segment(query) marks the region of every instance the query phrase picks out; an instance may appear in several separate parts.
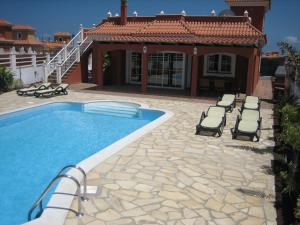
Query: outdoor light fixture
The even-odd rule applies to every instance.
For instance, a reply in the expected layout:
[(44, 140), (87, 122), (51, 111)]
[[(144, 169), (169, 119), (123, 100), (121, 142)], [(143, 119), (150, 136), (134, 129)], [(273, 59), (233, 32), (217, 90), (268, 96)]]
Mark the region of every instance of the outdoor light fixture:
[(147, 52), (147, 46), (144, 46), (143, 49), (143, 53), (146, 54)]
[(198, 50), (196, 46), (195, 46), (193, 50), (193, 54), (196, 55), (198, 54)]

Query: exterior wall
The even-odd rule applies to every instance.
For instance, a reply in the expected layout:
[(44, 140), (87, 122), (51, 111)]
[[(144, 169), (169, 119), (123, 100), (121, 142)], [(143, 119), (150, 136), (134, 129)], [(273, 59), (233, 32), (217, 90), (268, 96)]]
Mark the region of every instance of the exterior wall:
[(59, 36), (55, 35), (54, 37), (54, 41), (59, 42), (64, 42), (68, 43), (71, 39), (71, 35), (70, 37), (64, 36)]
[(13, 36), (11, 27), (0, 27), (0, 34), (1, 34), (5, 37), (3, 38), (9, 39), (13, 39)]
[(109, 84), (113, 84), (120, 85), (125, 83), (126, 73), (126, 61), (125, 56), (126, 58), (126, 52), (123, 50), (119, 50), (117, 51), (109, 52), (109, 53), (111, 57), (111, 64), (109, 72), (110, 73), (105, 75), (108, 76), (109, 76), (107, 80)]
[(71, 84), (81, 83), (82, 82), (81, 69), (81, 64), (78, 64), (74, 70), (69, 74), (68, 75), (68, 76), (64, 82), (64, 83)]
[(32, 66), (27, 66), (19, 67), (13, 72), (14, 76), (14, 79), (21, 79), (24, 85), (27, 85), (32, 84), (38, 82), (43, 82), (45, 73), (44, 75), (45, 68), (44, 70), (44, 65), (40, 65), (36, 67)]
[(239, 56), (238, 54), (236, 61), (236, 71), (235, 84), (235, 88), (238, 93), (246, 93), (247, 84), (246, 80), (247, 81), (248, 63), (248, 59), (245, 57)]
[(235, 14), (239, 16), (243, 16), (245, 11), (247, 10), (252, 20), (252, 24), (258, 29), (261, 31), (263, 31), (264, 21), (265, 12), (265, 8), (263, 6), (259, 7), (244, 7), (238, 6), (240, 7), (234, 6), (232, 6), (231, 9)]

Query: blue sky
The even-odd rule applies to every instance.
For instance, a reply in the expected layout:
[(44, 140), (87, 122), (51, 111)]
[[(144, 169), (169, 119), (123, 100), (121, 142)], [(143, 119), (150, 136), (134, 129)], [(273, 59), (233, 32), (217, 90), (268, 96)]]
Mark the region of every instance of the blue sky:
[[(15, 24), (29, 24), (36, 28), (38, 37), (44, 36), (45, 37), (53, 36), (53, 33), (60, 31), (68, 31), (72, 33), (77, 33), (81, 23), (86, 27), (90, 27), (94, 23), (99, 23), (105, 17), (108, 10), (111, 10), (114, 14), (120, 10), (120, 0), (27, 0), (0, 0), (1, 10), (0, 18), (3, 18)], [(277, 49), (277, 42), (283, 40), (287, 40), (292, 43), (298, 48), (300, 48), (300, 0), (272, 0), (272, 9), (267, 13), (265, 24), (265, 31), (268, 36), (268, 43), (264, 50), (265, 51)], [(140, 15), (151, 15), (158, 14), (162, 9), (167, 13), (179, 13), (184, 9), (189, 15), (208, 15), (214, 8), (217, 13), (228, 7), (223, 0), (133, 0), (129, 0), (129, 15), (136, 9)]]

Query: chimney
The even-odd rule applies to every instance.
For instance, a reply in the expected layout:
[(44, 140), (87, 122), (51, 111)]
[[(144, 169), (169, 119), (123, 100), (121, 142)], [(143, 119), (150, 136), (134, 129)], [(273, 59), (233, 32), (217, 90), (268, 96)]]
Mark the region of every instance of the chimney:
[(127, 0), (121, 0), (121, 13), (120, 24), (122, 25), (126, 25), (127, 21)]

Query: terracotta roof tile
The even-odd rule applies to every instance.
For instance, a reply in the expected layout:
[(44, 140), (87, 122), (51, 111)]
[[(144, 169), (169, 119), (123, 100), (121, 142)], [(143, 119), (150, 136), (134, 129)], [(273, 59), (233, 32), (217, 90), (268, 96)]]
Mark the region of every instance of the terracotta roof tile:
[(68, 32), (57, 32), (53, 35), (56, 36), (68, 36), (69, 37), (70, 36), (71, 38), (72, 34)]
[(4, 19), (1, 19), (0, 17), (0, 26), (7, 26), (11, 27), (13, 25)]
[(28, 25), (14, 25), (12, 28), (12, 30), (25, 30), (34, 31), (35, 30), (32, 26)]
[(17, 45), (35, 45), (40, 46), (38, 45), (43, 45), (41, 41), (35, 40), (14, 40), (14, 44)]
[(118, 18), (110, 18), (104, 21), (97, 27), (87, 32), (86, 35), (93, 35), (96, 40), (107, 41), (132, 41), (136, 42), (140, 41), (159, 42), (174, 42), (195, 43), (218, 44), (224, 44), (257, 45), (259, 40), (265, 38), (263, 34), (252, 25), (246, 17), (222, 17), (188, 16), (185, 17), (177, 15), (171, 16), (172, 15), (160, 16), (153, 17), (136, 17), (138, 18), (129, 17), (127, 25), (120, 25)]
[(60, 42), (54, 42), (44, 41), (41, 43), (45, 46), (43, 47), (50, 48), (61, 48), (64, 44)]

